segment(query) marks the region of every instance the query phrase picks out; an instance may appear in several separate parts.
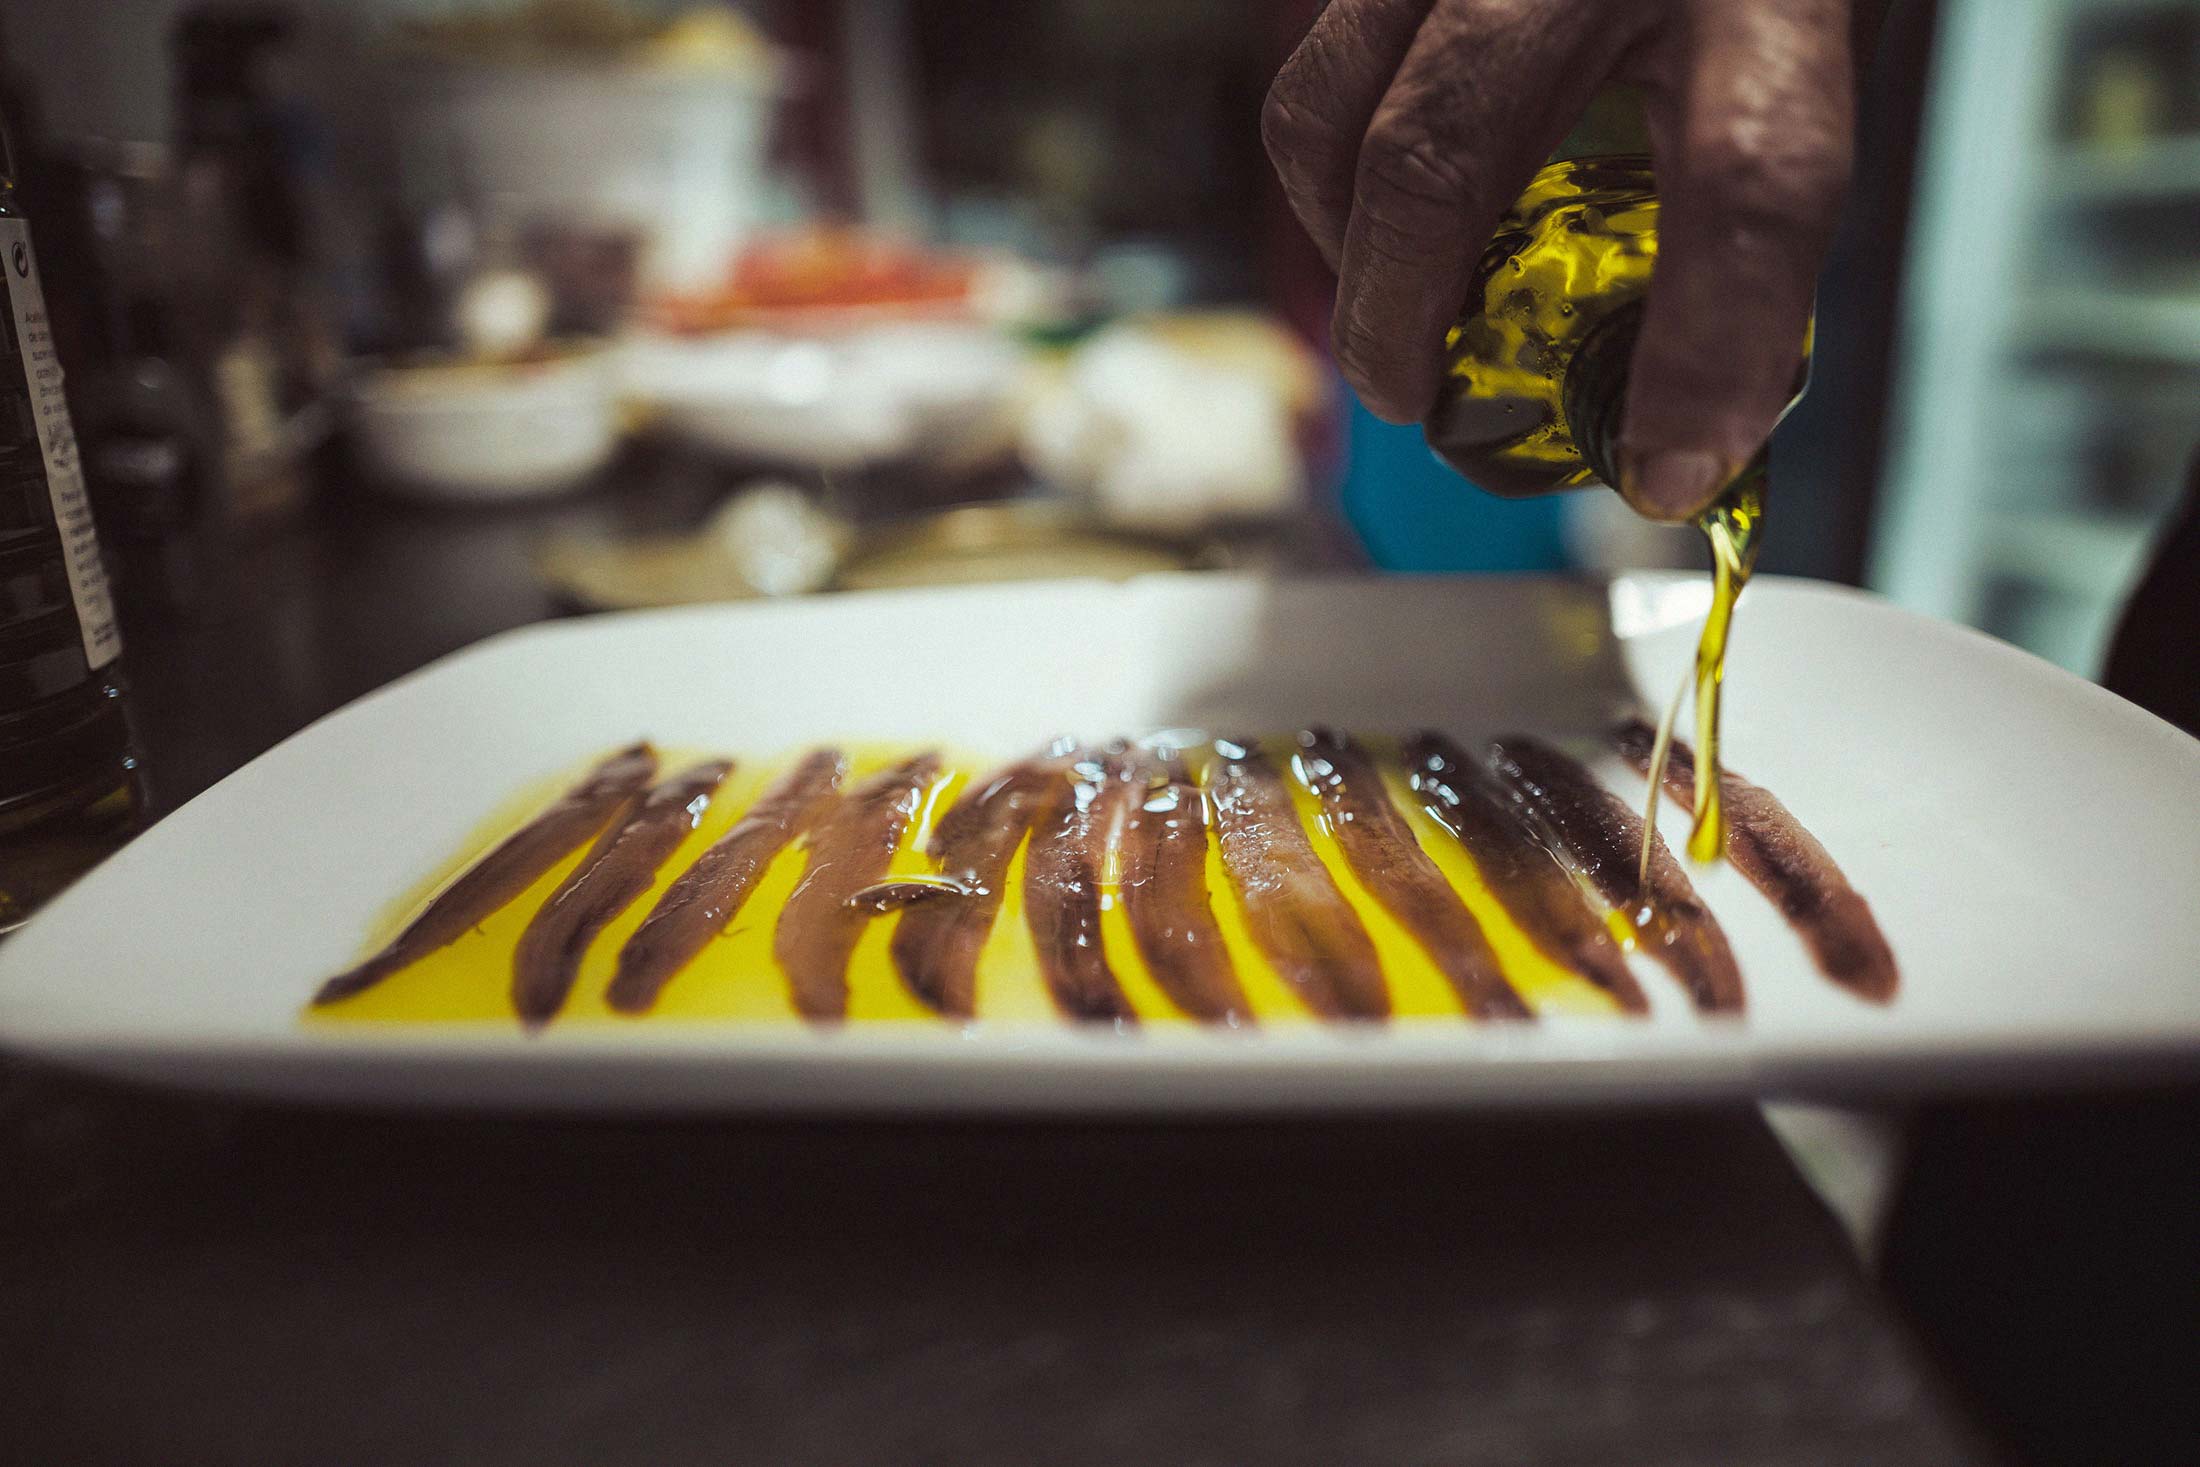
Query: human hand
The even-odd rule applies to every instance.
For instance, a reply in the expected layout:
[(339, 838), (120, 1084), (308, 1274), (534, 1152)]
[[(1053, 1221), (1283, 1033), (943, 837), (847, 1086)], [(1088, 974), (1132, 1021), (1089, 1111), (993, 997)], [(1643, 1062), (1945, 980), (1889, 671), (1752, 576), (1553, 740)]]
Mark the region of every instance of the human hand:
[(1622, 494), (1653, 519), (1686, 519), (1705, 507), (1759, 450), (1792, 394), (1817, 275), (1852, 166), (1852, 8), (1877, 9), (1869, 0), (1648, 0), (1331, 0), (1274, 82), (1263, 114), (1263, 137), (1296, 213), (1340, 276), (1332, 332), (1339, 366), (1370, 409), (1391, 422), (1419, 421), (1435, 402), (1444, 344), (1495, 225), (1602, 87), (1631, 82), (1643, 90), (1661, 201), (1659, 260), (1635, 357), (1620, 455)]

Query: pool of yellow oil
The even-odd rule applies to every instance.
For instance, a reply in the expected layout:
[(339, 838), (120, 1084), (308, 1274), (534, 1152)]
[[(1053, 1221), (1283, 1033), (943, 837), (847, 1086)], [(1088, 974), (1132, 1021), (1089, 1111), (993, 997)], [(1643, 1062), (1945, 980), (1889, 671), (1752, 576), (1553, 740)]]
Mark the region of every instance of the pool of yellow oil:
[[(559, 1026), (630, 1026), (638, 1022), (728, 1022), (794, 1026), (801, 1022), (771, 948), (776, 915), (802, 875), (807, 854), (798, 842), (777, 856), (727, 930), (667, 986), (646, 1021), (615, 1013), (604, 1000), (619, 950), (676, 875), (728, 830), (792, 760), (739, 765), (646, 893), (599, 934), (583, 963)], [(306, 1016), (314, 1023), (517, 1021), (510, 995), (512, 955), (523, 929), (583, 856), (578, 850), (474, 931), (360, 994)], [(1539, 1013), (1616, 1013), (1609, 997), (1538, 950), (1489, 891), (1465, 850), (1424, 811), (1401, 778), (1388, 772), (1391, 794), (1423, 845), (1485, 931), (1514, 985)], [(1463, 1020), (1462, 1004), (1426, 951), (1355, 878), (1313, 795), (1293, 773), (1289, 783), (1314, 849), (1360, 917), (1380, 954), (1397, 1020)], [(1001, 907), (977, 965), (976, 1012), (986, 1024), (1053, 1026), (1061, 1020), (1044, 983), (1024, 916), (1022, 851), (1009, 867)], [(1206, 872), (1213, 912), (1256, 1023), (1267, 1028), (1318, 1022), (1254, 944), (1214, 841), (1209, 838)], [(897, 913), (872, 920), (849, 962), (849, 1018), (854, 1024), (938, 1023), (905, 987), (889, 953)], [(1124, 909), (1118, 860), (1111, 855), (1100, 892), (1103, 953), (1142, 1023), (1192, 1023), (1165, 994), (1138, 952)], [(379, 950), (441, 887), (570, 784), (577, 771), (524, 789), (484, 823), (466, 849), (393, 906), (362, 951)], [(939, 817), (990, 764), (949, 757), (944, 775), (928, 790), (889, 868), (890, 876), (926, 875), (934, 869), (924, 850)], [(852, 749), (850, 783), (906, 757), (906, 748)], [(1279, 769), (1291, 771), (1292, 745), (1281, 739), (1268, 748)], [(667, 754), (661, 766), (671, 772), (689, 761)]]

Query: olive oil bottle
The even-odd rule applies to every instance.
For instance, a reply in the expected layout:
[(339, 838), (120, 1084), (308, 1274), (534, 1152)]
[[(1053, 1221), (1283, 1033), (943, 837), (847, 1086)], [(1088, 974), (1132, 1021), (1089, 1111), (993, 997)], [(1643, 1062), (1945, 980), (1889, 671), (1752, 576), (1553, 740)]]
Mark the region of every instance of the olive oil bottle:
[(6, 302), (0, 313), (0, 932), (6, 931), (126, 839), (138, 827), (142, 795), (118, 667), (121, 645), (86, 493), (28, 228), (15, 206), (13, 165), (4, 132), (0, 132), (0, 295)]
[[(1607, 98), (1611, 109), (1587, 125), (1637, 150), (1576, 153), (1580, 135), (1538, 174), (1504, 219), (1480, 262), (1461, 316), (1448, 334), (1445, 381), (1424, 429), (1435, 452), (1475, 484), (1499, 495), (1516, 496), (1617, 483), (1618, 443), (1631, 363), (1657, 254), (1659, 205), (1652, 168), (1624, 99)], [(1765, 508), (1765, 461), (1761, 453), (1697, 521), (1711, 549), (1715, 593), (1694, 668), (1697, 753), (1706, 770), (1717, 771), (1723, 659), (1735, 604), (1757, 558)], [(1716, 777), (1698, 779), (1690, 853), (1697, 861), (1715, 861), (1724, 853), (1724, 825)], [(1678, 693), (1663, 719), (1646, 820), (1645, 863), (1653, 840), (1664, 756), (1681, 697)]]

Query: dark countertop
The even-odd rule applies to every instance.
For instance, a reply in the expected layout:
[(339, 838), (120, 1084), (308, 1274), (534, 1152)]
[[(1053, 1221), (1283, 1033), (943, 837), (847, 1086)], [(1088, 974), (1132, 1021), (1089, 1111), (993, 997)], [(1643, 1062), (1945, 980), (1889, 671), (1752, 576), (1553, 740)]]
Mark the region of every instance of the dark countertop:
[(1978, 1460), (1824, 1214), (1752, 1111), (1223, 1125), (558, 1123), (257, 1110), (203, 1112), (148, 1155), (105, 1158), (101, 1171), (143, 1170), (0, 1235), (0, 1410), (24, 1462), (471, 1463), (1306, 1463), (1944, 1464)]
[[(0, 1078), (0, 1461), (95, 1467), (109, 1463), (907, 1463), (1948, 1464), (1985, 1459), (1832, 1222), (1749, 1107), (1216, 1123), (621, 1121), (376, 1114), (160, 1095), (9, 1062)], [(171, 806), (315, 717), (437, 655), (558, 610), (529, 571), (525, 547), (546, 524), (680, 516), (679, 493), (627, 501), (612, 492), (544, 513), (446, 515), (338, 497), (296, 531), (195, 563), (200, 593), (164, 610), (133, 594), (130, 673), (160, 803)]]

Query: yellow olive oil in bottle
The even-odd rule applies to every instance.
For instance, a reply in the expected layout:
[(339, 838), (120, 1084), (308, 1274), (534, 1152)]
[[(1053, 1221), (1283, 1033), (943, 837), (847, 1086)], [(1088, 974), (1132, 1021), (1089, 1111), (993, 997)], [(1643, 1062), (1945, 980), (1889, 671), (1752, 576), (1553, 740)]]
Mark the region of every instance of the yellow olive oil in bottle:
[[(1541, 170), (1503, 220), (1480, 262), (1460, 318), (1447, 336), (1446, 375), (1425, 429), (1433, 450), (1476, 485), (1506, 497), (1617, 483), (1617, 450), (1631, 361), (1657, 252), (1659, 203), (1637, 104), (1617, 92), (1603, 97), (1556, 160)], [(1757, 557), (1765, 504), (1765, 462), (1761, 453), (1697, 521), (1711, 548), (1715, 598), (1701, 638), (1693, 677), (1699, 769), (1689, 853), (1698, 861), (1717, 861), (1725, 849), (1718, 771), (1720, 687), (1733, 609)], [(1645, 869), (1652, 846), (1664, 758), (1681, 700), (1678, 693), (1662, 719), (1646, 814)]]
[(118, 671), (120, 645), (27, 227), (15, 208), (12, 162), (0, 132), (0, 403), (0, 933), (18, 925), (37, 907), (126, 840), (139, 824), (141, 792)]

